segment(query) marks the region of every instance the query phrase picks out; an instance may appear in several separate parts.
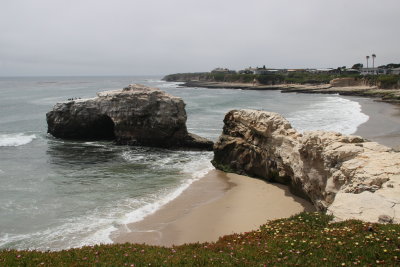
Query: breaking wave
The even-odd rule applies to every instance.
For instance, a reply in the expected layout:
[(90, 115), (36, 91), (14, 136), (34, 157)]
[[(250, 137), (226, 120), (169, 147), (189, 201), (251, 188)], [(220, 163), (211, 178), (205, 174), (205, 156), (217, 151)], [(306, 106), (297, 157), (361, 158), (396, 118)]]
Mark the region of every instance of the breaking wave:
[(15, 147), (25, 145), (33, 141), (36, 137), (36, 135), (32, 134), (17, 133), (15, 134), (0, 134), (0, 147)]

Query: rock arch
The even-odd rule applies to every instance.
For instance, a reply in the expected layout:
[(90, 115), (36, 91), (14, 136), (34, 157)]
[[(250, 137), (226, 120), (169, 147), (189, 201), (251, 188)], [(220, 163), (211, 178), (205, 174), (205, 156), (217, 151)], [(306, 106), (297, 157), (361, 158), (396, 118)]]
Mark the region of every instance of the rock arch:
[(97, 140), (101, 139), (106, 140), (114, 140), (115, 138), (115, 125), (112, 119), (107, 115), (104, 114), (99, 116), (94, 120), (90, 123), (89, 127), (87, 127), (87, 138), (89, 139), (93, 139)]
[(102, 140), (107, 139), (114, 140), (118, 144), (154, 146), (172, 148), (189, 148), (205, 150), (212, 150), (213, 142), (188, 132), (186, 126), (186, 117), (185, 104), (181, 98), (172, 96), (158, 89), (136, 84), (119, 90), (100, 92), (96, 98), (75, 100), (56, 104), (51, 111), (46, 114), (49, 133), (58, 138), (88, 140)]

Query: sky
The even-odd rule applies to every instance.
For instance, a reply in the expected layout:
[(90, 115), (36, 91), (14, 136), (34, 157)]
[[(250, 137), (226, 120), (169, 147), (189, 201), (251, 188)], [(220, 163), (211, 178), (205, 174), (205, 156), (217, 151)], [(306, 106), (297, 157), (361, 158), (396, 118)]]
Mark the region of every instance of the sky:
[(269, 68), (323, 68), (345, 66), (350, 67), (356, 63), (366, 63), (366, 55), (376, 54), (376, 65), (400, 62), (400, 31), (398, 19), (400, 8), (400, 0), (225, 0), (44, 0), (0, 0), (0, 76), (117, 75), (163, 75), (172, 73), (209, 71), (218, 66), (236, 70), (264, 65)]

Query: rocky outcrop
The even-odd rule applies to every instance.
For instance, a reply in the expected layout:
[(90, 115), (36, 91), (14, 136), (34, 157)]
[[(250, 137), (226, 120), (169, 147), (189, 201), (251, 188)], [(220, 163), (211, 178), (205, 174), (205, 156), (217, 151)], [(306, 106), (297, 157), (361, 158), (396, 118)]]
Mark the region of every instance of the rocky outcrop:
[(114, 139), (118, 144), (139, 145), (155, 146), (159, 147), (192, 148), (211, 150), (213, 143), (196, 135), (188, 133), (186, 126), (187, 119), (184, 102), (181, 98), (172, 96), (158, 89), (135, 84), (120, 90), (102, 92), (98, 93), (96, 98), (70, 101), (56, 104), (52, 110), (46, 114), (49, 133), (56, 137), (70, 139)]
[(234, 110), (227, 113), (224, 120), (223, 132), (218, 141), (214, 146), (214, 155), (213, 164), (218, 168), (225, 170), (262, 178), (268, 180), (288, 184), (294, 192), (310, 199), (318, 210), (327, 211), (340, 220), (355, 218), (373, 222), (383, 221), (400, 222), (400, 154), (387, 147), (374, 142), (370, 142), (358, 136), (346, 136), (336, 132), (314, 131), (301, 133), (292, 128), (289, 122), (277, 113), (252, 110)]
[[(337, 78), (330, 81), (330, 85), (333, 87), (370, 87), (370, 89), (377, 89), (381, 90), (388, 89), (400, 89), (400, 79), (395, 76), (382, 76), (378, 75), (378, 76), (374, 75), (374, 76), (359, 77), (355, 77)], [(385, 96), (386, 94), (382, 91)]]
[(366, 84), (365, 80), (361, 79), (357, 79), (349, 77), (350, 78), (337, 78), (330, 81), (330, 85), (333, 87), (344, 87), (361, 86), (369, 86), (369, 84)]

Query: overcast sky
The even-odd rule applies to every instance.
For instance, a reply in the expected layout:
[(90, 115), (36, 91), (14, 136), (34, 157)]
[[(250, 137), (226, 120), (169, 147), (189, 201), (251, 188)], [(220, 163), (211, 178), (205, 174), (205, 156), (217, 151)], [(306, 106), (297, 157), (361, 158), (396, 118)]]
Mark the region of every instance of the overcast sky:
[(226, 67), (237, 70), (245, 67), (266, 65), (273, 68), (298, 68), (351, 66), (355, 63), (365, 63), (365, 55), (377, 54), (376, 65), (391, 63), (400, 63), (400, 30), (399, 26), (400, 0), (212, 0), (20, 0), (0, 0), (0, 76), (49, 75), (121, 75), (166, 74), (180, 72), (208, 71), (216, 67)]

